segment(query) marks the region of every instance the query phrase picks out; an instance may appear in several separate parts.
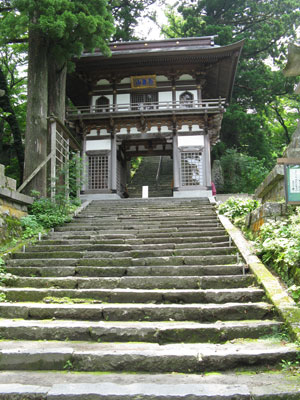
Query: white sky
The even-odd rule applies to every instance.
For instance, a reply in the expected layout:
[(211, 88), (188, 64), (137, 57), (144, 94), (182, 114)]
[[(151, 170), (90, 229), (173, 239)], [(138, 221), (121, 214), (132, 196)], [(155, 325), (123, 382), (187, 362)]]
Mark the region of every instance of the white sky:
[[(141, 17), (139, 23), (135, 31), (135, 34), (142, 39), (155, 40), (163, 38), (160, 34), (160, 29), (151, 20)], [(160, 25), (167, 24), (167, 19), (164, 13), (167, 5), (174, 5), (175, 3), (181, 1), (175, 0), (165, 0), (165, 6), (159, 6), (161, 7), (156, 6), (150, 7), (150, 11), (156, 11), (158, 20)]]

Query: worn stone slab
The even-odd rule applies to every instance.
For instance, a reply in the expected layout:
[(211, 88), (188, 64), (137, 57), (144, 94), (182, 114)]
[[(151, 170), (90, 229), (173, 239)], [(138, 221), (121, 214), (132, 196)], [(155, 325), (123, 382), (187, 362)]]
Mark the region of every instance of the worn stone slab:
[[(29, 381), (33, 385), (40, 386), (41, 382), (49, 391), (57, 385), (64, 386), (67, 392), (68, 385), (81, 384), (90, 385), (108, 384), (117, 386), (125, 389), (127, 385), (135, 385), (138, 393), (140, 392), (139, 400), (147, 399), (146, 394), (142, 389), (145, 385), (170, 385), (174, 387), (177, 385), (185, 385), (189, 392), (189, 386), (200, 385), (223, 385), (228, 387), (233, 386), (237, 388), (238, 386), (247, 388), (252, 396), (251, 400), (299, 400), (300, 384), (299, 376), (293, 375), (283, 371), (275, 371), (260, 373), (258, 371), (243, 373), (236, 372), (232, 373), (190, 374), (132, 374), (120, 373), (98, 374), (63, 372), (52, 372), (6, 371), (8, 372), (0, 371), (0, 380), (1, 388), (6, 386), (6, 391), (9, 390), (7, 385), (11, 385), (12, 392), (16, 384), (24, 386), (24, 392)], [(136, 396), (130, 396), (129, 400), (137, 400)], [(230, 396), (228, 400), (239, 400)], [(6, 396), (8, 400), (17, 398)], [(17, 397), (18, 400), (24, 397)], [(158, 399), (152, 396), (152, 399)]]
[(6, 282), (6, 286), (21, 287), (49, 288), (53, 287), (57, 288), (76, 289), (112, 289), (121, 288), (144, 289), (205, 289), (240, 288), (249, 286), (256, 283), (252, 275), (230, 275), (226, 276), (221, 276), (167, 276), (145, 276), (99, 277), (95, 277), (91, 279), (87, 277), (23, 277), (15, 277), (9, 278)]
[(246, 385), (231, 385), (233, 386), (218, 384), (196, 384), (192, 385), (176, 384), (172, 385), (162, 384), (141, 384), (123, 385), (106, 383), (91, 385), (79, 384), (59, 385), (54, 385), (48, 395), (48, 400), (81, 399), (99, 399), (120, 400), (135, 399), (178, 400), (182, 399), (197, 400), (206, 400), (210, 399), (217, 400), (229, 399), (242, 400), (250, 400), (250, 392)]
[(200, 344), (170, 344), (162, 346), (152, 343), (118, 343), (118, 347), (113, 343), (92, 343), (71, 342), (65, 343), (44, 341), (40, 342), (19, 341), (15, 342), (5, 341), (0, 341), (0, 370), (48, 370), (52, 369), (63, 370), (68, 362), (71, 369), (78, 371), (111, 371), (162, 372), (188, 372), (219, 371), (232, 369), (240, 365), (249, 366), (259, 365), (264, 366), (278, 364), (282, 359), (289, 360), (294, 360), (298, 353), (298, 349), (295, 345), (269, 342), (257, 340), (253, 342), (249, 340), (244, 342), (214, 345), (210, 343)]
[[(166, 302), (178, 304), (197, 303), (210, 303), (221, 304), (229, 302), (243, 303), (248, 302), (259, 302), (264, 295), (264, 291), (256, 288), (218, 289), (200, 289), (196, 290), (192, 289), (147, 290), (121, 289), (87, 289), (75, 290), (71, 289), (17, 288), (10, 288), (2, 287), (1, 290), (6, 296), (7, 301), (18, 302), (24, 302), (41, 301), (46, 297), (65, 297), (87, 299), (95, 300), (95, 302), (142, 303), (164, 303)], [(3, 307), (8, 304), (8, 302), (0, 305)]]
[(117, 266), (105, 267), (79, 266), (77, 267), (64, 266), (63, 268), (51, 266), (36, 267), (24, 266), (16, 266), (6, 267), (7, 272), (17, 276), (54, 277), (69, 277), (73, 276), (82, 277), (89, 277), (144, 276), (183, 276), (215, 276), (240, 275), (243, 271), (241, 265), (193, 266), (183, 265), (185, 266), (151, 266), (121, 267)]
[(274, 321), (247, 321), (206, 323), (190, 322), (176, 322), (172, 321), (156, 322), (145, 321), (141, 322), (123, 321), (124, 322), (100, 321), (94, 322), (90, 321), (42, 320), (14, 320), (0, 319), (0, 335), (2, 339), (31, 340), (48, 340), (97, 341), (110, 342), (114, 341), (119, 342), (133, 341), (157, 343), (163, 344), (170, 343), (202, 343), (206, 342), (217, 343), (221, 343), (238, 338), (249, 338), (256, 339), (262, 336), (273, 334), (280, 329), (282, 323)]

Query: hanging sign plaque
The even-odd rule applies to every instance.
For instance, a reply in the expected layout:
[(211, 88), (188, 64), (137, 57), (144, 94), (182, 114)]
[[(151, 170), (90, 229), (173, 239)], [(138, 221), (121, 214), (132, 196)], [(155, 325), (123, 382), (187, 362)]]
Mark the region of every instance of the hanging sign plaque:
[(134, 89), (141, 89), (156, 88), (156, 75), (143, 75), (141, 76), (131, 76), (131, 88)]

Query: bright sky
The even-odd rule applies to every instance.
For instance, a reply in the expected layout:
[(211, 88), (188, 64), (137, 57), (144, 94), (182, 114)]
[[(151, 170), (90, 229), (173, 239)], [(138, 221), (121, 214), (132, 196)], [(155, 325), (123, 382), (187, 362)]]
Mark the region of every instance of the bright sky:
[[(156, 24), (154, 23), (150, 20), (145, 18), (140, 18), (140, 22), (135, 31), (136, 35), (141, 38), (149, 39), (150, 40), (154, 40), (161, 39), (160, 31)], [(151, 11), (156, 11), (158, 20), (160, 25), (165, 24), (167, 23), (167, 19), (165, 16), (164, 12), (165, 10), (167, 5), (174, 5), (179, 0), (166, 0), (165, 2), (165, 6), (161, 7), (156, 6), (156, 5), (150, 8)]]

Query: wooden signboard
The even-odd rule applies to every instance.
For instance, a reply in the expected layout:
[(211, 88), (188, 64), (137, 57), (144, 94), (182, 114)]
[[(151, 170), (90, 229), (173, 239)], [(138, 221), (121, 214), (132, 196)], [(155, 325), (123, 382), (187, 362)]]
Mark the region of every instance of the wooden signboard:
[(142, 76), (131, 76), (131, 88), (134, 89), (143, 89), (156, 88), (156, 75), (144, 75)]
[(294, 205), (300, 204), (300, 159), (292, 158), (280, 158), (276, 160), (278, 164), (284, 165), (284, 172), (285, 194), (286, 204), (296, 204)]

